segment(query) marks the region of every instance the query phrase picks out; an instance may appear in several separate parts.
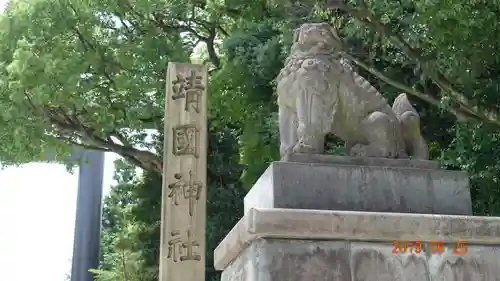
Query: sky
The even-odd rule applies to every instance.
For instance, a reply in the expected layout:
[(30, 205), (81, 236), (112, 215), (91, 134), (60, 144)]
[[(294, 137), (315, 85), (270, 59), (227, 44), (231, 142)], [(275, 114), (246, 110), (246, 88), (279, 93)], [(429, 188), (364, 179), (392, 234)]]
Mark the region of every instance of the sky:
[[(78, 175), (78, 168), (71, 175), (62, 164), (31, 163), (18, 167), (11, 167), (0, 171), (0, 269), (2, 281), (30, 281), (34, 280), (49, 281), (65, 281), (71, 270), (71, 261), (73, 245)], [(104, 196), (108, 193), (113, 181), (114, 161), (119, 157), (115, 154), (106, 152), (104, 178)], [(0, 0), (0, 12), (4, 10), (6, 0)]]
[[(78, 177), (78, 168), (71, 175), (62, 164), (31, 163), (18, 167), (11, 167), (0, 171), (0, 281), (65, 281), (71, 270), (76, 204)], [(113, 180), (114, 166), (113, 162), (118, 159), (118, 155), (111, 153), (106, 153), (103, 183), (104, 187), (103, 193), (104, 197), (109, 191), (111, 186), (115, 184)], [(0, 13), (4, 9), (6, 0), (0, 0)]]
[[(71, 263), (74, 233), (79, 168), (75, 168), (73, 173), (69, 173), (64, 165), (44, 163), (31, 163), (15, 167), (10, 167), (0, 170), (0, 281), (7, 281), (66, 281), (71, 271)], [(114, 153), (105, 153), (103, 180), (103, 198), (108, 194), (112, 186), (118, 184), (113, 180), (114, 170), (114, 161), (121, 157)], [(141, 170), (137, 168), (137, 175), (142, 174)]]
[[(12, 167), (0, 171), (0, 269), (2, 281), (30, 281), (34, 280), (49, 281), (64, 281), (71, 270), (71, 264), (74, 230), (78, 176), (78, 169), (71, 175), (62, 164), (31, 163), (18, 167)], [(110, 186), (114, 183), (112, 178), (114, 169), (113, 161), (117, 159), (117, 154), (106, 153), (104, 177), (104, 195), (109, 192)]]

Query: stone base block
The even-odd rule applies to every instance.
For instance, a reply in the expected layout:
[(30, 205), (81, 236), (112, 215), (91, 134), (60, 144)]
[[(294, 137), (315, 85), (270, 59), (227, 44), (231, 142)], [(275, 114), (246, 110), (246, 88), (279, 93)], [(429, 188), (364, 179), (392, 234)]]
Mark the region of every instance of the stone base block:
[(223, 272), (221, 281), (371, 281), (435, 281), (439, 280), (454, 281), (487, 281), (500, 280), (500, 272), (498, 262), (500, 258), (500, 247), (471, 246), (467, 256), (460, 256), (449, 254), (453, 250), (448, 250), (442, 256), (427, 258), (423, 255), (396, 255), (392, 253), (393, 246), (388, 243), (362, 243), (339, 241), (315, 241), (301, 240), (259, 239), (250, 245), (233, 264)]
[(465, 172), (440, 170), (436, 162), (431, 161), (400, 159), (359, 158), (319, 155), (293, 155), (289, 162), (273, 162), (248, 193), (244, 200), (245, 213), (252, 208), (279, 208), (358, 211), (465, 215), (472, 215), (472, 209), (468, 177)]
[[(399, 214), (381, 213), (274, 209), (251, 209), (233, 229), (216, 249), (214, 258), (216, 269), (223, 270), (222, 281), (419, 281), (500, 281), (500, 218), (485, 217)], [(419, 241), (424, 247), (421, 253), (410, 252), (409, 247), (404, 254), (401, 249), (394, 253), (395, 243), (400, 244)], [(442, 251), (431, 248), (442, 243)], [(464, 246), (458, 249), (457, 242)]]

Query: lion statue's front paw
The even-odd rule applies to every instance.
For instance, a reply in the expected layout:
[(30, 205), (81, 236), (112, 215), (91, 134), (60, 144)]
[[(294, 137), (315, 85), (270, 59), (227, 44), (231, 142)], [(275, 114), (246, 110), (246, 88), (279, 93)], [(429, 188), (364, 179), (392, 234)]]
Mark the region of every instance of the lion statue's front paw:
[(317, 149), (310, 145), (308, 145), (305, 143), (301, 141), (300, 141), (294, 146), (293, 151), (293, 153), (310, 154), (318, 154), (321, 152), (317, 150)]
[(370, 145), (366, 145), (356, 144), (351, 148), (350, 153), (349, 151), (350, 156), (359, 157), (377, 157), (392, 158), (397, 156), (396, 152), (392, 150), (386, 150), (382, 148), (379, 146), (371, 144)]

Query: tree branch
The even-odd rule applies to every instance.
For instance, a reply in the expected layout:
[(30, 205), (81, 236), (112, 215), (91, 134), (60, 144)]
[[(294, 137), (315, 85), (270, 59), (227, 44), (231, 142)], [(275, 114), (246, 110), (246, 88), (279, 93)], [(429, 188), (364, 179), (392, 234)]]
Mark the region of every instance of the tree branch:
[(88, 149), (93, 150), (98, 150), (106, 152), (111, 152), (111, 150), (107, 148), (103, 148), (103, 147), (86, 144), (80, 142), (69, 137), (67, 137), (59, 135), (60, 136), (54, 136), (56, 139), (78, 146)]
[[(33, 107), (37, 109), (36, 112), (44, 114), (51, 124), (56, 127), (60, 134), (56, 138), (60, 139), (85, 148), (94, 149), (105, 151), (111, 151), (120, 155), (133, 164), (138, 166), (146, 170), (150, 170), (162, 174), (163, 171), (161, 158), (159, 156), (147, 151), (136, 149), (131, 146), (127, 146), (119, 145), (110, 140), (106, 140), (94, 134), (92, 130), (85, 127), (80, 120), (76, 120), (69, 115), (62, 107), (51, 107), (37, 108), (34, 104), (30, 102)], [(80, 139), (79, 141), (63, 135), (75, 135)]]
[(491, 124), (500, 129), (500, 124), (497, 113), (478, 106), (467, 99), (460, 91), (455, 88), (449, 80), (434, 66), (432, 62), (428, 61), (421, 55), (421, 51), (410, 46), (402, 37), (395, 33), (388, 27), (380, 22), (368, 9), (366, 3), (362, 0), (357, 0), (358, 5), (354, 6), (348, 3), (339, 4), (337, 0), (333, 5), (338, 8), (343, 9), (360, 21), (366, 23), (369, 27), (385, 37), (396, 46), (400, 48), (406, 56), (420, 65), (423, 71), (443, 91), (449, 93), (453, 102), (458, 105), (457, 110), (460, 110), (462, 115), (479, 120), (483, 122)]
[[(429, 103), (438, 107), (442, 107), (443, 105), (439, 100), (434, 97), (430, 95), (416, 90), (404, 84), (392, 79), (388, 77), (384, 74), (376, 69), (366, 64), (352, 56), (346, 53), (345, 52), (342, 56), (353, 62), (357, 65), (375, 76), (390, 85), (404, 92), (415, 96)], [(447, 109), (459, 119), (459, 120), (472, 119), (479, 121), (475, 115), (466, 115), (466, 113), (460, 110), (451, 107)]]
[(220, 69), (221, 65), (221, 61), (215, 49), (215, 39), (217, 35), (217, 24), (213, 22), (207, 22), (193, 18), (188, 19), (188, 22), (191, 21), (201, 26), (206, 29), (208, 36), (204, 36), (202, 35), (192, 27), (188, 25), (169, 25), (165, 23), (165, 16), (159, 12), (153, 13), (154, 23), (164, 31), (167, 32), (174, 30), (178, 32), (188, 32), (195, 36), (199, 41), (205, 42), (210, 61), (213, 63), (216, 69)]
[(110, 136), (112, 136), (119, 140), (125, 148), (126, 147), (133, 147), (126, 137), (117, 130), (114, 130), (111, 134)]
[(221, 65), (221, 63), (220, 59), (217, 54), (215, 48), (215, 44), (216, 30), (216, 26), (217, 25), (213, 24), (209, 31), (209, 35), (206, 41), (205, 42), (207, 47), (207, 51), (209, 55), (210, 61), (215, 65), (216, 69), (220, 69)]
[(229, 35), (229, 33), (221, 26), (219, 24), (217, 28), (221, 31), (221, 32), (224, 36), (228, 37)]

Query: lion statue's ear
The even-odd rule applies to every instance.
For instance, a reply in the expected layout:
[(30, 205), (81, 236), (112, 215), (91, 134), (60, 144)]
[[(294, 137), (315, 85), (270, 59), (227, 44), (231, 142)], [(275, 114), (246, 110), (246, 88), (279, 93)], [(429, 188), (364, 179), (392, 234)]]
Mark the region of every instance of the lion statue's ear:
[(300, 28), (301, 27), (297, 28), (294, 30), (293, 37), (293, 43), (294, 43), (298, 42), (300, 33)]
[(343, 47), (343, 43), (341, 38), (340, 37), (337, 32), (337, 29), (334, 27), (330, 26), (330, 31), (332, 36), (336, 42), (337, 47), (343, 48), (341, 47)]
[(335, 27), (331, 26), (329, 26), (330, 31), (332, 35), (335, 39), (340, 41), (340, 38), (337, 33), (337, 29)]

